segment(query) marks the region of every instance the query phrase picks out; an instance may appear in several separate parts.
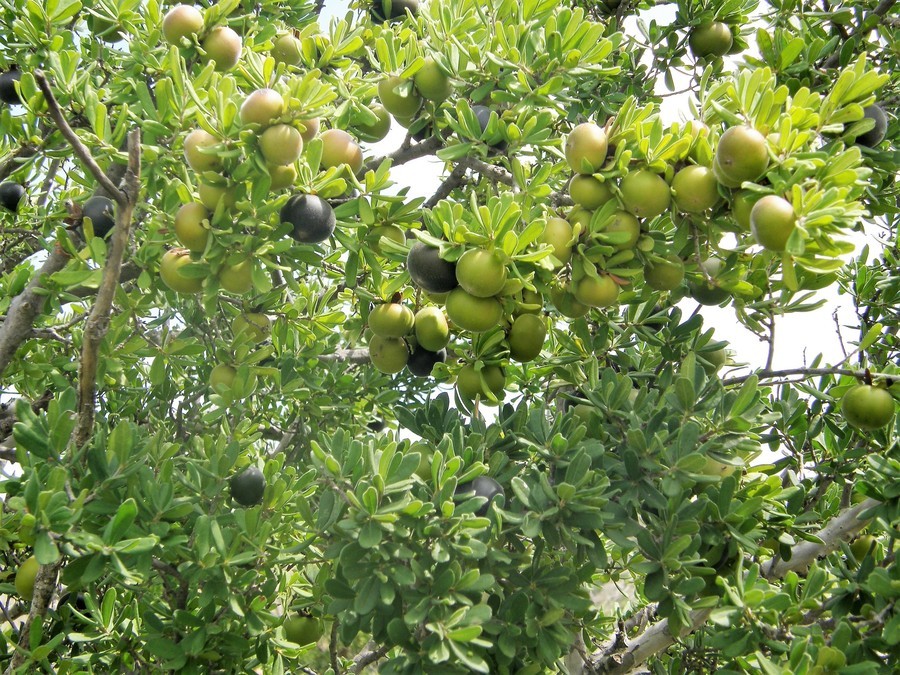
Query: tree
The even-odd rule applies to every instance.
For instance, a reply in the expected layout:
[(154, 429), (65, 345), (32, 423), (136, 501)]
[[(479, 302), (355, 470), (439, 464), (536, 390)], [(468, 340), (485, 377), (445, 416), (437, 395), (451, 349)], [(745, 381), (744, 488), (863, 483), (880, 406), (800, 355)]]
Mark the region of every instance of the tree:
[[(900, 446), (897, 441), (898, 322), (898, 18), (894, 1), (802, 2), (446, 2), (354, 4), (342, 19), (316, 23), (323, 3), (227, 1), (192, 9), (132, 1), (58, 1), (0, 7), (0, 179), (11, 185), (3, 193), (0, 367), (6, 400), (0, 419), (0, 606), (4, 672), (148, 672), (623, 673), (639, 667), (656, 672), (888, 672), (900, 656), (900, 574), (895, 551), (900, 513)], [(778, 316), (818, 308), (828, 286), (853, 296), (859, 321), (842, 329), (847, 358), (773, 370)], [(740, 361), (703, 321), (706, 305), (725, 305), (769, 346), (768, 364), (745, 375), (719, 371)], [(427, 199), (391, 182), (394, 168), (426, 155), (442, 160), (442, 183)], [(678, 79), (689, 81), (693, 119), (667, 124), (659, 110)], [(409, 132), (398, 148), (380, 157), (353, 140), (382, 137), (388, 113)], [(846, 392), (870, 385), (855, 401), (878, 400), (878, 410), (840, 413)], [(32, 582), (15, 571), (33, 555), (38, 564), (31, 600), (16, 594)], [(654, 6), (676, 14), (668, 25), (646, 18)], [(855, 250), (846, 238), (852, 231), (868, 234), (871, 245)]]

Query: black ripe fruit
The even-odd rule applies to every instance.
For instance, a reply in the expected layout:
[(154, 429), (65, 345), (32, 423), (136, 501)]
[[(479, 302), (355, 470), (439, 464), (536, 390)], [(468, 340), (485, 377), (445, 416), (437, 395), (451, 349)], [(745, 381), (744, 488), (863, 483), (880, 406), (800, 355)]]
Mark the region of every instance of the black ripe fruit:
[(297, 194), (290, 198), (282, 208), (280, 214), (281, 222), (294, 226), (292, 236), (301, 243), (319, 243), (328, 239), (335, 229), (336, 219), (333, 209), (327, 201), (315, 195)]
[(483, 476), (479, 476), (469, 483), (459, 485), (456, 490), (456, 494), (460, 496), (473, 497), (484, 497), (487, 501), (474, 513), (478, 516), (482, 516), (486, 515), (491, 504), (496, 497), (503, 497), (505, 494), (501, 485), (495, 480), (489, 477)]
[(373, 19), (377, 21), (393, 20), (405, 17), (407, 8), (413, 16), (416, 16), (418, 9), (418, 0), (373, 0), (370, 9), (370, 14)]
[[(482, 105), (475, 105), (472, 108), (480, 127), (482, 134), (486, 131), (490, 120), (491, 113), (491, 109)], [(501, 151), (505, 149), (507, 144), (503, 139), (490, 144), (497, 149)]]
[(19, 205), (25, 194), (25, 189), (21, 184), (9, 181), (0, 183), (0, 207), (8, 210), (14, 213), (17, 212)]
[(95, 196), (88, 199), (85, 203), (82, 209), (82, 214), (84, 218), (91, 218), (93, 230), (95, 236), (103, 238), (112, 230), (115, 224), (115, 220), (114, 203), (108, 198), (100, 196)]
[(408, 370), (414, 375), (422, 377), (430, 376), (433, 368), (435, 364), (445, 362), (447, 354), (445, 349), (435, 352), (430, 351), (418, 345), (416, 345), (408, 359), (407, 364)]
[(230, 492), (233, 499), (239, 504), (243, 506), (253, 506), (261, 503), (266, 485), (265, 477), (258, 467), (252, 466), (241, 473), (233, 476), (230, 481)]
[(22, 100), (14, 84), (21, 79), (21, 73), (17, 69), (13, 69), (1, 74), (0, 75), (0, 101), (7, 104), (12, 105), (21, 104)]
[(413, 282), (425, 291), (432, 293), (443, 293), (451, 291), (458, 286), (455, 263), (448, 262), (440, 258), (438, 249), (419, 242), (411, 247), (407, 257), (407, 268)]
[(877, 105), (872, 105), (864, 108), (864, 118), (874, 120), (875, 124), (874, 128), (861, 135), (856, 137), (856, 144), (872, 148), (880, 144), (885, 139), (887, 128), (887, 118), (882, 108)]

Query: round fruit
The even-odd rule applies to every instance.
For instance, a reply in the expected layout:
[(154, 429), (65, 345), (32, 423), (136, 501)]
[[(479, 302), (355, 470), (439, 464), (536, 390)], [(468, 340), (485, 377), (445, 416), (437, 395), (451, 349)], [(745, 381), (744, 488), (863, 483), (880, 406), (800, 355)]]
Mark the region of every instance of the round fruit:
[(175, 216), (174, 227), (176, 237), (181, 244), (192, 252), (201, 253), (206, 249), (210, 234), (208, 227), (209, 214), (203, 204), (196, 202), (191, 202), (181, 206)]
[(298, 174), (296, 168), (291, 164), (286, 165), (268, 167), (271, 184), (269, 189), (276, 191), (293, 185), (297, 178)]
[(698, 472), (704, 475), (719, 478), (724, 478), (735, 473), (737, 467), (733, 465), (722, 462), (711, 457), (706, 457), (706, 461), (704, 467)]
[(893, 398), (888, 390), (871, 385), (858, 385), (847, 391), (841, 401), (841, 411), (845, 420), (851, 425), (861, 430), (870, 431), (878, 429), (886, 425), (892, 421), (895, 409), (895, 404)]
[(450, 336), (449, 328), (446, 317), (441, 309), (435, 306), (428, 306), (421, 309), (415, 314), (414, 323), (415, 336), (419, 345), (425, 349), (434, 352), (440, 351), (448, 344)]
[(875, 126), (870, 130), (856, 137), (855, 143), (867, 147), (873, 148), (881, 143), (886, 136), (888, 120), (882, 108), (876, 104), (864, 108), (864, 119), (871, 119), (875, 121)]
[(271, 332), (271, 320), (264, 314), (256, 312), (250, 312), (236, 316), (232, 324), (232, 332), (235, 337), (244, 337), (255, 343), (259, 343), (267, 339)]
[(646, 169), (630, 172), (622, 179), (620, 186), (623, 203), (627, 211), (638, 217), (650, 219), (660, 215), (669, 208), (671, 201), (670, 187), (662, 177)]
[(575, 174), (569, 184), (569, 194), (575, 203), (588, 210), (597, 209), (612, 199), (614, 195), (609, 183), (601, 181), (591, 175)]
[(375, 307), (369, 314), (369, 326), (374, 334), (383, 337), (403, 337), (412, 331), (415, 321), (415, 316), (411, 309), (399, 303), (383, 303)]
[(302, 42), (297, 38), (290, 34), (285, 34), (278, 37), (274, 42), (271, 52), (271, 54), (276, 63), (284, 63), (292, 66), (296, 66), (302, 61)]
[(648, 262), (644, 269), (644, 278), (647, 285), (656, 290), (663, 291), (671, 291), (677, 288), (682, 284), (684, 277), (684, 265), (682, 260), (676, 255), (670, 254), (663, 260), (653, 260)]
[(214, 185), (209, 183), (199, 182), (197, 190), (199, 202), (210, 211), (215, 212), (220, 202), (223, 202), (226, 208), (233, 208), (236, 203), (236, 195), (233, 187), (226, 184), (222, 185)]
[(232, 366), (228, 364), (218, 364), (210, 371), (209, 384), (213, 391), (219, 394), (222, 394), (230, 390), (233, 385), (236, 375), (236, 369)]
[(35, 579), (39, 568), (39, 564), (35, 556), (29, 556), (19, 567), (16, 574), (14, 583), (16, 591), (21, 598), (27, 601), (32, 600), (34, 592)]
[(305, 128), (301, 133), (301, 137), (305, 143), (307, 143), (317, 136), (320, 126), (320, 122), (319, 118), (310, 118), (299, 121)]
[(724, 266), (723, 261), (717, 258), (711, 258), (702, 262), (701, 266), (706, 273), (699, 278), (689, 282), (688, 287), (690, 296), (702, 305), (713, 306), (719, 305), (732, 296), (726, 289), (720, 287), (717, 278)]
[(492, 297), (484, 298), (471, 295), (462, 288), (456, 288), (448, 295), (445, 305), (448, 317), (457, 327), (475, 332), (482, 332), (499, 325), (503, 312), (502, 304)]
[(285, 124), (277, 124), (266, 129), (259, 137), (259, 144), (260, 150), (266, 162), (270, 165), (290, 165), (300, 157), (303, 147), (303, 140), (299, 131), (292, 126)]
[(577, 125), (567, 137), (565, 145), (565, 156), (569, 165), (575, 173), (590, 174), (596, 173), (607, 159), (608, 141), (605, 131), (596, 124), (588, 122)]
[(323, 145), (320, 165), (324, 168), (338, 167), (347, 164), (353, 174), (357, 174), (363, 167), (363, 154), (361, 148), (349, 133), (340, 129), (328, 129), (320, 135)]
[(375, 114), (376, 120), (369, 124), (358, 124), (356, 128), (358, 134), (361, 139), (368, 142), (377, 142), (383, 140), (387, 135), (390, 129), (391, 123), (390, 115), (383, 105), (373, 103), (370, 107), (371, 112)]
[(82, 217), (91, 219), (94, 235), (101, 238), (105, 238), (115, 225), (115, 206), (111, 199), (101, 196), (95, 196), (88, 199), (82, 207)]
[(269, 88), (262, 88), (254, 91), (246, 98), (241, 106), (239, 114), (242, 124), (256, 124), (262, 126), (267, 126), (284, 113), (284, 98), (276, 91)]
[(317, 619), (309, 616), (300, 615), (285, 619), (283, 625), (284, 633), (286, 639), (299, 645), (307, 645), (315, 643), (322, 637), (324, 630), (322, 623)]
[(727, 362), (727, 352), (724, 347), (711, 351), (698, 353), (701, 358), (699, 363), (709, 377), (719, 371)]
[(9, 105), (14, 105), (21, 104), (22, 102), (19, 92), (16, 87), (16, 83), (21, 79), (21, 73), (18, 69), (13, 69), (0, 74), (0, 101)]
[(859, 561), (866, 557), (873, 548), (877, 541), (875, 537), (869, 534), (865, 534), (860, 536), (850, 544), (850, 548), (855, 558)]
[(554, 287), (551, 291), (551, 302), (562, 315), (568, 318), (577, 319), (589, 313), (590, 307), (577, 300), (574, 296), (567, 288), (561, 287)]
[(335, 229), (336, 219), (333, 209), (327, 201), (315, 195), (301, 194), (294, 194), (285, 204), (280, 211), (280, 221), (293, 226), (292, 237), (301, 243), (319, 243), (328, 239)]
[(418, 9), (418, 0), (371, 0), (370, 14), (373, 19), (380, 22), (404, 18), (408, 9), (412, 16), (416, 16)]
[(788, 240), (796, 225), (796, 216), (792, 204), (781, 197), (774, 195), (763, 196), (753, 207), (750, 216), (750, 229), (756, 241), (766, 249), (779, 252), (784, 251)]
[(616, 303), (619, 295), (619, 286), (609, 275), (602, 275), (598, 278), (587, 275), (574, 284), (573, 294), (576, 300), (590, 307), (607, 307)]
[(747, 190), (740, 190), (732, 195), (731, 206), (731, 212), (734, 219), (741, 229), (745, 231), (750, 231), (750, 216), (752, 208), (761, 198), (760, 194)]
[(423, 98), (439, 103), (447, 99), (452, 92), (452, 85), (450, 79), (441, 69), (438, 63), (432, 56), (427, 56), (424, 64), (416, 73), (413, 78), (416, 89)]
[(502, 259), (495, 252), (482, 249), (469, 249), (458, 259), (456, 267), (456, 275), (458, 283), (467, 293), (480, 298), (487, 298), (497, 295), (503, 287), (507, 279), (507, 269)]
[(421, 242), (417, 242), (410, 248), (407, 258), (407, 269), (411, 279), (417, 286), (430, 293), (446, 293), (458, 287), (456, 273), (456, 264), (443, 260), (439, 255), (439, 249), (427, 245)]
[(625, 250), (634, 248), (640, 238), (641, 232), (640, 224), (636, 217), (630, 213), (623, 211), (617, 211), (614, 215), (613, 219), (602, 232), (607, 234), (622, 233), (626, 233), (629, 237), (624, 241), (615, 245), (616, 250)]
[(216, 155), (204, 151), (219, 144), (218, 139), (204, 130), (196, 129), (189, 133), (184, 142), (184, 155), (188, 165), (195, 171), (200, 172), (220, 169), (222, 160)]
[(485, 516), (494, 500), (498, 497), (505, 497), (504, 491), (501, 485), (494, 479), (486, 476), (479, 476), (469, 483), (458, 485), (456, 489), (455, 494), (461, 497), (465, 496), (466, 498), (477, 497), (485, 499), (485, 503), (475, 511), (475, 515), (481, 517)]
[(712, 170), (707, 167), (696, 165), (691, 165), (685, 167), (676, 173), (672, 181), (673, 197), (676, 207), (679, 211), (687, 213), (701, 213), (713, 207), (719, 199), (718, 182)]
[(507, 338), (511, 359), (522, 363), (534, 360), (541, 352), (547, 333), (547, 328), (544, 319), (534, 314), (523, 314), (514, 319)]
[(236, 263), (223, 265), (219, 274), (219, 282), (222, 289), (232, 293), (242, 295), (250, 292), (253, 287), (252, 276), (254, 265), (252, 258), (247, 258)]
[(729, 128), (722, 135), (717, 143), (714, 161), (714, 169), (731, 183), (739, 185), (746, 181), (755, 181), (763, 175), (769, 163), (768, 148), (766, 138), (758, 131), (751, 127), (742, 125)]
[(396, 225), (392, 224), (374, 226), (370, 232), (369, 238), (371, 242), (372, 249), (377, 253), (384, 255), (384, 250), (381, 244), (382, 237), (386, 238), (398, 244), (405, 244), (406, 238), (403, 229)]
[(375, 334), (369, 341), (369, 356), (374, 367), (382, 373), (390, 374), (399, 373), (406, 365), (409, 358), (409, 351), (406, 341), (399, 337), (384, 337)]
[(202, 290), (202, 277), (189, 277), (183, 274), (182, 268), (191, 262), (190, 251), (183, 248), (174, 248), (167, 251), (162, 257), (160, 263), (160, 276), (163, 282), (171, 289), (176, 292), (189, 294), (198, 293)]
[(496, 405), (487, 394), (490, 393), (498, 402), (503, 399), (506, 380), (504, 372), (498, 365), (487, 365), (482, 368), (479, 374), (474, 365), (466, 364), (460, 370), (457, 376), (456, 387), (457, 392), (464, 401), (473, 402), (478, 396), (485, 405)]
[(413, 83), (397, 76), (387, 76), (379, 82), (377, 87), (379, 99), (386, 110), (395, 117), (403, 117), (408, 118), (414, 116), (422, 104), (422, 99), (413, 87)]
[[(492, 111), (489, 107), (482, 105), (474, 105), (472, 109), (478, 122), (482, 134), (485, 133), (489, 125)], [(506, 146), (506, 141), (500, 140), (492, 143), (491, 145), (499, 150), (503, 150)]]
[(0, 207), (4, 208), (14, 213), (18, 211), (19, 206), (26, 193), (25, 188), (21, 185), (11, 181), (0, 183)]
[(722, 22), (715, 21), (701, 25), (692, 29), (689, 38), (689, 46), (692, 53), (696, 58), (717, 57), (723, 56), (729, 52), (733, 43), (733, 35), (729, 26)]
[(230, 481), (230, 493), (232, 498), (239, 504), (247, 507), (256, 505), (261, 503), (263, 498), (266, 486), (266, 480), (261, 470), (255, 466), (251, 466), (242, 473), (234, 475)]
[(447, 354), (445, 348), (436, 352), (428, 350), (420, 345), (415, 345), (407, 363), (408, 370), (414, 375), (422, 377), (430, 376), (433, 368), (435, 364), (445, 362)]
[(553, 248), (553, 256), (561, 263), (554, 267), (561, 267), (568, 263), (571, 258), (573, 250), (573, 229), (568, 221), (557, 217), (549, 218), (539, 241), (549, 245)]
[(193, 6), (185, 5), (177, 5), (168, 11), (162, 22), (162, 29), (165, 39), (171, 44), (180, 46), (183, 39), (197, 34), (202, 30), (204, 21), (202, 13)]
[(224, 26), (217, 26), (211, 30), (203, 41), (202, 46), (205, 53), (204, 62), (207, 63), (211, 61), (215, 62), (215, 70), (221, 72), (229, 70), (235, 67), (240, 59), (242, 48), (242, 41), (240, 36), (231, 28)]

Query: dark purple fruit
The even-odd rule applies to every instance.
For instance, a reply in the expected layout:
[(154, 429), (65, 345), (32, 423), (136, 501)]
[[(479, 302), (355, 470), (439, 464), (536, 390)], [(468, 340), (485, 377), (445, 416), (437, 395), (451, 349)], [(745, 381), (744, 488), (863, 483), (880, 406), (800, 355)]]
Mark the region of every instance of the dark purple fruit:
[(292, 236), (301, 243), (321, 243), (330, 237), (335, 229), (336, 219), (333, 209), (327, 201), (315, 195), (297, 194), (291, 197), (281, 209), (280, 218), (282, 223), (287, 223), (293, 226)]
[(456, 265), (440, 258), (438, 249), (419, 242), (411, 246), (407, 259), (407, 269), (413, 282), (425, 291), (432, 293), (445, 293), (457, 288)]
[[(482, 134), (485, 132), (490, 121), (491, 109), (482, 105), (474, 105), (472, 109), (478, 121)], [(501, 140), (491, 144), (495, 148), (502, 151), (507, 147), (506, 141)]]
[(18, 91), (16, 90), (15, 83), (21, 79), (21, 73), (16, 69), (12, 69), (0, 75), (0, 101), (7, 104), (12, 105), (21, 104), (22, 101)]
[(413, 350), (407, 362), (407, 367), (411, 373), (417, 376), (424, 377), (430, 376), (433, 368), (435, 364), (445, 362), (447, 354), (445, 349), (435, 352), (430, 351), (418, 345)]
[(0, 206), (16, 214), (21, 201), (25, 195), (25, 189), (21, 184), (9, 181), (0, 183)]
[(370, 14), (373, 19), (380, 22), (404, 18), (408, 9), (413, 16), (416, 16), (419, 4), (418, 0), (373, 0), (370, 9)]
[(505, 495), (503, 488), (497, 481), (489, 477), (481, 476), (468, 483), (459, 485), (456, 490), (456, 495), (468, 497), (484, 497), (486, 501), (474, 514), (480, 516), (486, 515), (491, 504), (496, 497), (504, 497)]
[(264, 493), (266, 485), (265, 477), (259, 468), (252, 466), (242, 473), (234, 475), (230, 481), (230, 492), (233, 499), (239, 504), (243, 506), (253, 506), (261, 503)]
[(884, 140), (887, 130), (887, 118), (882, 108), (876, 104), (869, 106), (864, 109), (864, 118), (874, 120), (875, 124), (874, 128), (861, 135), (856, 137), (855, 143), (866, 147), (873, 148), (878, 145)]
[(105, 238), (115, 226), (115, 213), (113, 201), (108, 198), (101, 196), (95, 196), (88, 199), (82, 207), (82, 214), (84, 218), (90, 218), (92, 222), (93, 232), (96, 237)]

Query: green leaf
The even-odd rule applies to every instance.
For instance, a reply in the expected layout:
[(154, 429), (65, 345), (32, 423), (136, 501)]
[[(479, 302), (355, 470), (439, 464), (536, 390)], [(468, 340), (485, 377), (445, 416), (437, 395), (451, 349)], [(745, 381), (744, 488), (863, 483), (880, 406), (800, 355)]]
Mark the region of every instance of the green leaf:
[(103, 537), (105, 544), (112, 545), (117, 543), (133, 524), (137, 514), (137, 506), (134, 498), (130, 498), (121, 504), (112, 520), (111, 519), (104, 531)]

